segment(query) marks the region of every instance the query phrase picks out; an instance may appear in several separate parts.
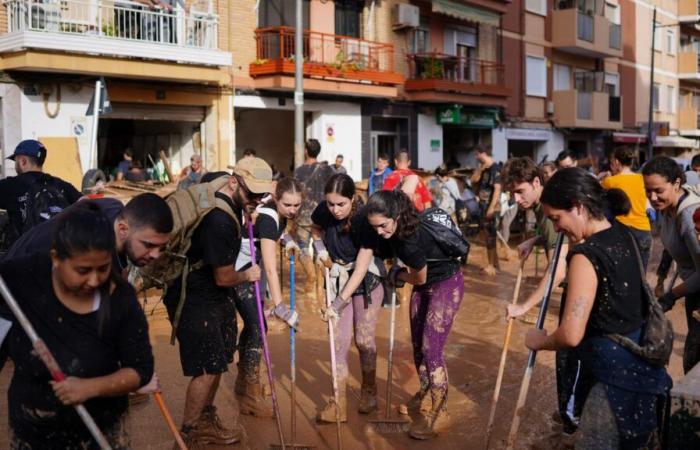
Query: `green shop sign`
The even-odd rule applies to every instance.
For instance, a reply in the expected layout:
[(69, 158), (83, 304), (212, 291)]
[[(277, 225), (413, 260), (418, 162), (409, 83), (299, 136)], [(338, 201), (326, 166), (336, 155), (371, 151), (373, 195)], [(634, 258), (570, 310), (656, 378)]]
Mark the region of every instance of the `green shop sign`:
[(437, 123), (441, 125), (453, 125), (470, 128), (492, 129), (496, 127), (498, 110), (486, 108), (478, 109), (472, 109), (464, 108), (460, 105), (438, 107), (437, 112)]

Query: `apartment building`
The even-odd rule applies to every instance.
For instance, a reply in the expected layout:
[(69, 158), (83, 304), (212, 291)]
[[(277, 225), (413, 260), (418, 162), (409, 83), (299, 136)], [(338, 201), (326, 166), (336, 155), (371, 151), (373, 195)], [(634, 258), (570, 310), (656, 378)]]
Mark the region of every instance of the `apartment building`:
[(687, 156), (688, 150), (694, 150), (698, 148), (697, 140), (700, 139), (700, 34), (697, 25), (700, 20), (700, 8), (698, 0), (679, 0), (677, 20), (680, 37), (680, 47), (678, 53), (679, 103), (678, 108), (678, 134), (684, 138), (695, 140), (695, 144), (680, 148)]
[[(504, 70), (500, 62), (500, 19), (508, 4), (497, 0), (459, 1), (455, 0), (409, 1), (305, 0), (304, 5), (304, 81), (306, 137), (319, 139), (322, 145), (321, 159), (333, 160), (337, 154), (343, 154), (350, 174), (356, 178), (366, 177), (379, 153), (393, 154), (401, 148), (408, 149), (416, 166), (431, 170), (451, 157), (466, 162), (473, 144), (489, 143), (510, 91), (505, 85)], [(247, 0), (234, 3), (233, 15), (236, 26), (233, 32), (235, 96), (234, 100), (235, 140), (237, 153), (251, 147), (282, 171), (288, 172), (293, 162), (294, 2), (279, 0)]]
[[(115, 167), (124, 149), (131, 148), (141, 161), (163, 149), (169, 154), (174, 170), (188, 164), (192, 152), (201, 152), (208, 167), (224, 167), (232, 160), (231, 123), (232, 108), (230, 27), (231, 17), (227, 2), (198, 1), (174, 2), (167, 8), (123, 0), (68, 0), (54, 1), (10, 0), (3, 3), (0, 13), (0, 66), (3, 73), (0, 96), (2, 131), (0, 138), (4, 156), (9, 155), (20, 140), (30, 138), (63, 137), (76, 139), (83, 170), (90, 169), (91, 153), (92, 118), (85, 114), (95, 89), (95, 79), (104, 76), (112, 110), (100, 118), (97, 137), (97, 158), (100, 168)], [(3, 167), (4, 175), (12, 174), (14, 167)]]

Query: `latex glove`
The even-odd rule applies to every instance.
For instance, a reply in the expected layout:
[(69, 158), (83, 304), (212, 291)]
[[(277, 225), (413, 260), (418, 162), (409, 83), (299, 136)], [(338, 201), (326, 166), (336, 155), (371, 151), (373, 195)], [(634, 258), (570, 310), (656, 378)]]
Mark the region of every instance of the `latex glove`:
[(398, 278), (399, 273), (407, 273), (407, 269), (404, 267), (402, 267), (395, 265), (389, 270), (388, 279), (390, 285), (396, 288), (401, 288), (405, 285), (405, 281)]
[(287, 305), (283, 303), (279, 303), (281, 304), (276, 305), (272, 311), (275, 316), (280, 319), (287, 323), (288, 326), (296, 329), (298, 325), (299, 319), (298, 313), (295, 311), (291, 311)]
[(325, 309), (322, 313), (322, 319), (326, 322), (331, 319), (338, 319), (342, 313), (342, 312), (350, 303), (350, 299), (346, 300), (338, 295), (332, 302), (329, 308)]

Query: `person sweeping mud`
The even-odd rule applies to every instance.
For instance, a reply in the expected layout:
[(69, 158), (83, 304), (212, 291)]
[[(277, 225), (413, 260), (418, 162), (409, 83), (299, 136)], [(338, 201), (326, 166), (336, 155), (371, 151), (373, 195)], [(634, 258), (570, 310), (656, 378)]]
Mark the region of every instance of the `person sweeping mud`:
[(672, 383), (663, 365), (655, 365), (615, 342), (610, 335), (619, 334), (638, 344), (647, 318), (646, 289), (640, 250), (632, 233), (617, 221), (609, 222), (606, 215), (624, 215), (631, 209), (628, 197), (619, 189), (604, 190), (597, 180), (580, 167), (557, 170), (545, 187), (541, 199), (547, 216), (553, 221), (556, 230), (565, 232), (573, 246), (569, 252), (568, 285), (563, 317), (557, 329), (549, 335), (546, 330), (535, 329), (526, 334), (525, 345), (532, 350), (557, 350), (573, 348), (581, 360), (582, 369), (593, 381), (581, 417), (576, 448), (589, 449), (639, 448), (658, 448), (657, 434), (659, 400)]
[(417, 439), (430, 439), (446, 428), (449, 419), (447, 411), (448, 377), (444, 354), (444, 348), (456, 314), (459, 309), (464, 293), (464, 280), (459, 261), (447, 254), (442, 243), (421, 224), (421, 218), (406, 195), (398, 191), (381, 191), (372, 195), (366, 206), (367, 220), (381, 239), (375, 239), (367, 233), (364, 246), (371, 248), (379, 244), (382, 239), (387, 240), (393, 253), (406, 267), (393, 266), (389, 274), (389, 282), (399, 287), (405, 283), (415, 285), (410, 301), (410, 323), (415, 366), (420, 380), (420, 389), (405, 406), (410, 413), (421, 413), (420, 418), (411, 424), (410, 436)]
[[(298, 314), (291, 311), (283, 300), (276, 259), (278, 241), (283, 240), (287, 251), (299, 252), (299, 248), (294, 240), (284, 234), (287, 224), (287, 220), (295, 218), (301, 205), (303, 188), (300, 182), (292, 178), (284, 178), (277, 182), (274, 195), (270, 201), (256, 208), (256, 216), (254, 226), (254, 237), (259, 248), (256, 254), (261, 255), (264, 275), (261, 291), (265, 291), (264, 285), (267, 284), (273, 304), (273, 314), (291, 327), (296, 327), (298, 322)], [(238, 370), (235, 386), (235, 393), (242, 397), (240, 401), (240, 413), (267, 418), (274, 417), (273, 407), (263, 398), (260, 377), (260, 365), (263, 348), (258, 315), (258, 306), (255, 296), (254, 283), (247, 282), (234, 287), (236, 307), (245, 324), (241, 333), (238, 346), (239, 356)], [(236, 264), (236, 270), (243, 271), (250, 267), (251, 258), (248, 238), (243, 240)]]
[(33, 350), (32, 344), (4, 302), (0, 299), (0, 331), (11, 325), (6, 338), (2, 341), (4, 333), (0, 332), (0, 369), (8, 356), (13, 360), (15, 367), (8, 395), (8, 411), (11, 433), (11, 449), (97, 449), (97, 445), (72, 406), (83, 403), (114, 450), (131, 447), (124, 427), (128, 405), (127, 394), (147, 384), (153, 375), (154, 362), (148, 335), (148, 324), (132, 287), (112, 272), (112, 253), (116, 242), (112, 224), (94, 204), (80, 202), (55, 219), (53, 241), (50, 252), (3, 262), (0, 266), (0, 273), (31, 323), (68, 377), (56, 383)]
[[(372, 231), (367, 224), (357, 198), (353, 180), (345, 174), (336, 174), (330, 178), (324, 189), (325, 197), (312, 214), (314, 246), (320, 264), (331, 265), (331, 291), (335, 296), (330, 308), (324, 312), (324, 320), (334, 318), (338, 320), (336, 344), (340, 418), (342, 422), (347, 421), (347, 389), (348, 367), (347, 357), (353, 334), (359, 352), (362, 375), (361, 397), (358, 411), (362, 414), (369, 414), (377, 409), (376, 364), (376, 346), (375, 337), (376, 325), (384, 294), (382, 279), (385, 270), (381, 261), (373, 256), (372, 250), (360, 249), (362, 236)], [(332, 400), (318, 411), (317, 420), (324, 423), (336, 423), (334, 402)]]
[(642, 171), (646, 192), (652, 207), (658, 211), (657, 220), (658, 234), (665, 249), (677, 264), (679, 274), (682, 282), (658, 298), (666, 311), (672, 309), (678, 298), (685, 297), (685, 309), (688, 328), (683, 357), (683, 369), (686, 374), (700, 361), (700, 322), (693, 319), (692, 313), (700, 307), (700, 244), (697, 238), (693, 221), (693, 215), (700, 207), (700, 197), (694, 186), (685, 185), (685, 174), (675, 161), (668, 157), (660, 156), (652, 159), (645, 165)]

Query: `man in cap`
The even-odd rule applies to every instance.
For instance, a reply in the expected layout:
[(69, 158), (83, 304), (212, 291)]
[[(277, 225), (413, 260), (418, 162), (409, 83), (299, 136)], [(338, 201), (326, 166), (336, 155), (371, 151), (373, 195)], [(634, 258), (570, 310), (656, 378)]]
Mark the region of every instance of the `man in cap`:
[[(176, 333), (179, 343), (180, 357), (184, 375), (191, 378), (187, 391), (181, 432), (190, 449), (210, 445), (228, 445), (240, 441), (241, 431), (238, 426), (228, 429), (221, 424), (213, 403), (222, 375), (233, 361), (236, 339), (235, 305), (231, 292), (232, 287), (245, 282), (253, 282), (260, 279), (261, 269), (255, 264), (241, 272), (236, 271), (234, 265), (241, 246), (243, 214), (252, 214), (263, 197), (272, 192), (272, 170), (266, 162), (256, 157), (242, 158), (233, 169), (232, 176), (225, 172), (210, 173), (203, 176), (202, 183), (223, 176), (229, 177), (228, 183), (215, 194), (224, 204), (208, 212), (194, 231), (190, 248), (187, 254), (189, 260), (196, 268), (186, 277), (185, 300)], [(168, 289), (165, 302), (170, 318), (174, 318), (182, 287), (179, 277)]]
[(16, 147), (13, 154), (6, 158), (14, 161), (17, 175), (0, 180), (0, 209), (6, 209), (9, 219), (9, 224), (5, 229), (4, 243), (6, 249), (24, 233), (36, 225), (55, 215), (64, 208), (76, 202), (82, 195), (75, 187), (64, 181), (43, 172), (43, 167), (47, 154), (47, 150), (41, 142), (32, 139), (21, 141)]

